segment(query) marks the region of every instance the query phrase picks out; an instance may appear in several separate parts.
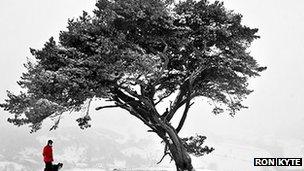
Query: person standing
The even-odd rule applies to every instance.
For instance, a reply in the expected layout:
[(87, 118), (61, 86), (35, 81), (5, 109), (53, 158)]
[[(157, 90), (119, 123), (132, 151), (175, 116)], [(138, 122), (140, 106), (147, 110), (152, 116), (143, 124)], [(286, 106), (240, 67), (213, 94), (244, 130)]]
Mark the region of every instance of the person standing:
[(51, 171), (52, 170), (53, 154), (52, 146), (53, 142), (52, 140), (48, 140), (47, 144), (43, 149), (43, 156), (45, 164), (45, 169), (43, 170), (47, 171)]

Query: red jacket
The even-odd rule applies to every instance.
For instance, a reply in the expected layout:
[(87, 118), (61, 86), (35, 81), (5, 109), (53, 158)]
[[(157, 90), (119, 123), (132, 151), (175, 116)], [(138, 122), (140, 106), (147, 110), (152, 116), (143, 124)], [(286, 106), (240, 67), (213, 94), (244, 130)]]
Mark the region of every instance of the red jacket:
[(53, 160), (53, 156), (52, 147), (48, 145), (46, 145), (43, 150), (44, 163), (45, 162), (52, 162)]

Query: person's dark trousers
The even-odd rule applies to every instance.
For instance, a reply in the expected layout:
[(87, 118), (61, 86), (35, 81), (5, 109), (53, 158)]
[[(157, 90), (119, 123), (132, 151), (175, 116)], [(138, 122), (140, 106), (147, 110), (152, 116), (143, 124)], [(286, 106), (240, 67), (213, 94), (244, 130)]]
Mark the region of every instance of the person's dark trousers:
[(45, 167), (44, 171), (52, 171), (52, 162), (45, 162)]

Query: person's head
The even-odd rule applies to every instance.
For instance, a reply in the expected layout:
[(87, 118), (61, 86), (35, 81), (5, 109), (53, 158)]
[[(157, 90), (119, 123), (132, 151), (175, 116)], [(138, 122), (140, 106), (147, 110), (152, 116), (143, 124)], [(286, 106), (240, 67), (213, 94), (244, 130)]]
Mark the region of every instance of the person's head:
[(53, 142), (52, 140), (48, 140), (47, 145), (52, 146)]

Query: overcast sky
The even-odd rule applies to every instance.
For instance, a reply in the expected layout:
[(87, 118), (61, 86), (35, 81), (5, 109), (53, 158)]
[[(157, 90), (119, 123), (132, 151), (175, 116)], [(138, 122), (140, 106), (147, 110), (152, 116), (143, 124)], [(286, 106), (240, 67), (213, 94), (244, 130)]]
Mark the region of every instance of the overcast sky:
[[(253, 56), (258, 60), (261, 65), (269, 67), (261, 76), (250, 81), (250, 87), (255, 90), (248, 98), (245, 103), (250, 108), (240, 111), (234, 119), (224, 114), (215, 116), (211, 114), (211, 110), (205, 101), (198, 100), (190, 111), (189, 116), (182, 134), (197, 133), (214, 134), (225, 136), (230, 135), (261, 136), (286, 137), (304, 140), (304, 123), (303, 109), (304, 103), (303, 99), (304, 91), (303, 87), (304, 79), (304, 57), (304, 15), (303, 10), (304, 0), (225, 0), (225, 5), (228, 9), (232, 9), (236, 12), (243, 14), (243, 23), (251, 27), (259, 28), (259, 34), (261, 38), (255, 41), (250, 49)], [(26, 57), (30, 56), (29, 47), (40, 48), (51, 36), (58, 37), (58, 33), (67, 26), (67, 19), (81, 15), (82, 10), (93, 11), (95, 0), (28, 0), (24, 1), (16, 0), (0, 0), (0, 72), (1, 76), (0, 93), (0, 99), (2, 103), (6, 95), (6, 90), (18, 90), (16, 82), (24, 70), (22, 64), (26, 61)], [(92, 112), (93, 124), (118, 130), (122, 129), (129, 130), (134, 130), (143, 124), (131, 117), (123, 111), (114, 109), (97, 112)], [(7, 113), (1, 110), (0, 123), (7, 129), (12, 129), (11, 125), (6, 123)], [(76, 124), (75, 120), (70, 120), (66, 119), (66, 123)], [(122, 125), (126, 120), (128, 124)]]

